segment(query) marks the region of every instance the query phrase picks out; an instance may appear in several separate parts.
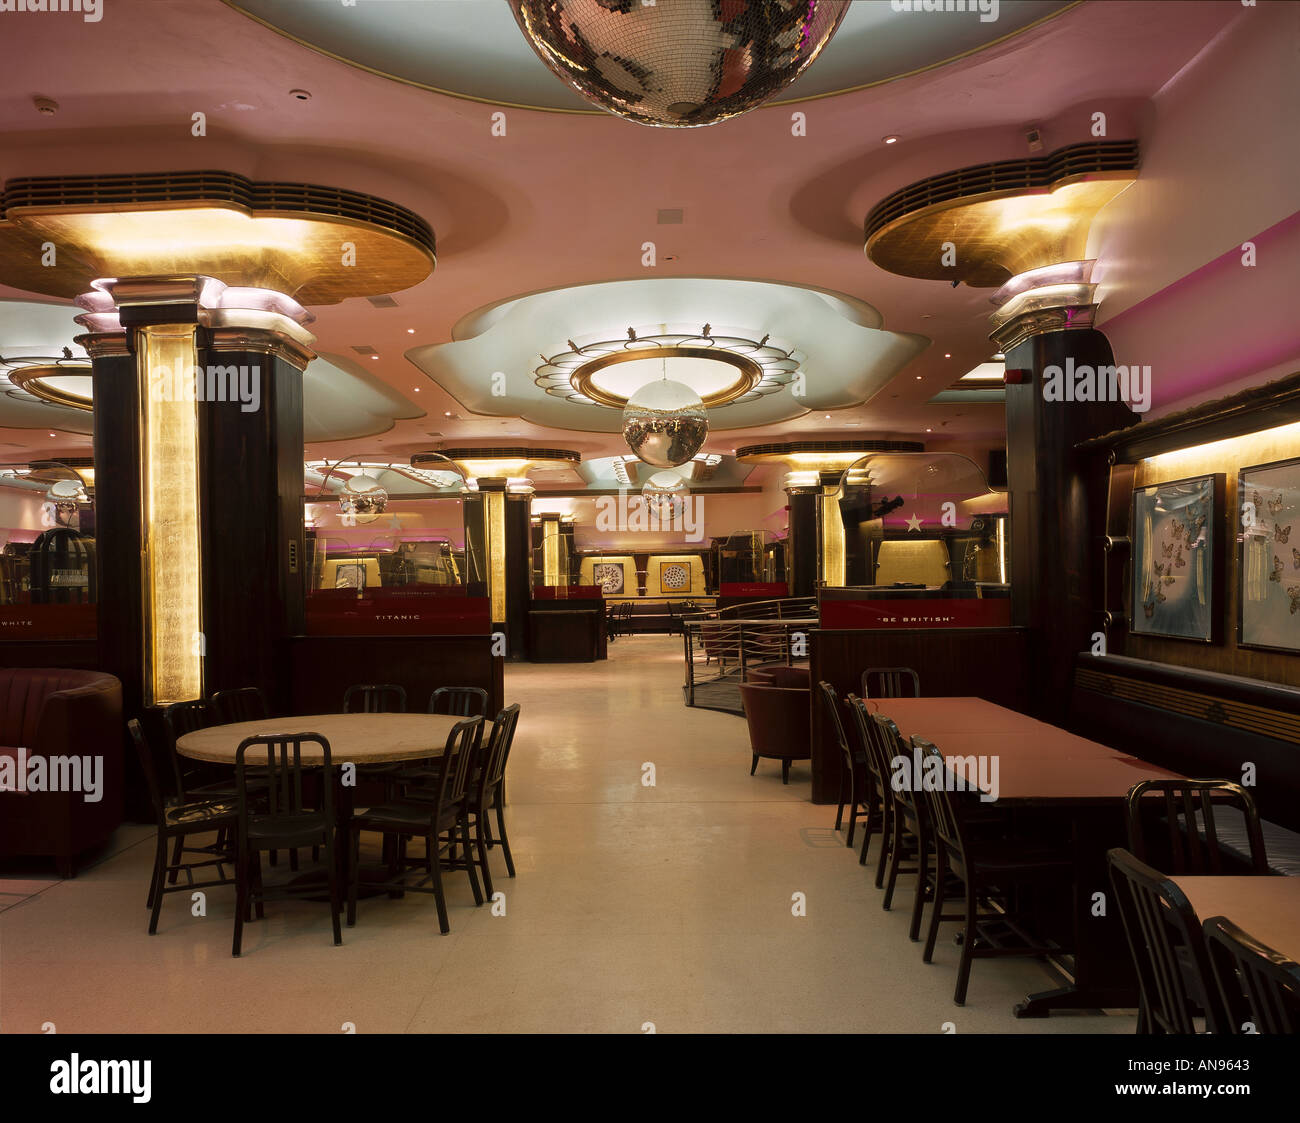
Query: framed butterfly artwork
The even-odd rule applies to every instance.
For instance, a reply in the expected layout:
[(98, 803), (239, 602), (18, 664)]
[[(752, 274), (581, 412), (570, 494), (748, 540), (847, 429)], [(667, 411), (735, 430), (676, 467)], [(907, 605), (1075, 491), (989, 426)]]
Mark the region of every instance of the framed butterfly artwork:
[(1224, 587), (1225, 551), (1221, 525), (1226, 479), (1222, 473), (1136, 488), (1133, 495), (1132, 518), (1131, 633), (1212, 644), (1223, 642), (1222, 592)]
[(1238, 646), (1300, 652), (1300, 458), (1243, 468), (1239, 471), (1237, 500), (1239, 508), (1238, 561)]

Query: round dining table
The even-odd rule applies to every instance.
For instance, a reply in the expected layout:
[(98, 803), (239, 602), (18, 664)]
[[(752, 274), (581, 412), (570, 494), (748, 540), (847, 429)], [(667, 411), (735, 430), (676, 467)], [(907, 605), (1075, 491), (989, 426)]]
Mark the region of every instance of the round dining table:
[[(234, 766), (239, 745), (249, 737), (319, 734), (329, 743), (332, 769), (348, 764), (361, 765), (442, 757), (449, 732), (465, 718), (449, 715), (393, 713), (309, 714), (212, 726), (185, 734), (176, 741), (177, 752), (188, 758)], [(340, 831), (346, 832), (354, 811), (355, 787), (341, 782), (337, 787), (336, 816)], [(301, 761), (306, 766), (323, 764), (323, 754), (316, 743), (302, 744)], [(341, 881), (347, 886), (351, 847), (339, 847), (338, 858)], [(265, 749), (254, 750), (250, 763), (265, 762)], [(317, 875), (307, 874), (300, 881), (318, 880)]]
[[(329, 744), (332, 764), (336, 767), (346, 763), (367, 764), (441, 757), (449, 732), (463, 718), (450, 715), (394, 713), (352, 713), (348, 714), (322, 714), (262, 719), (209, 727), (188, 733), (177, 739), (177, 752), (191, 759), (234, 765), (239, 745), (249, 737), (312, 733), (321, 735)], [(323, 763), (323, 756), (318, 747), (309, 743), (302, 747), (302, 762), (308, 765)]]

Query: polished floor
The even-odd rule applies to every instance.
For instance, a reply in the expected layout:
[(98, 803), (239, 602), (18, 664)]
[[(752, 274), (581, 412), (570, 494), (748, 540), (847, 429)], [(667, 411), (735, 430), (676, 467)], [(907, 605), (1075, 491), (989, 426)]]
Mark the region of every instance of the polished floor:
[[(499, 853), (493, 857), (503, 909), (475, 908), (464, 874), (449, 875), (451, 934), (440, 937), (430, 896), (364, 900), (341, 948), (331, 945), (327, 908), (305, 901), (267, 904), (267, 919), (246, 927), (242, 959), (230, 957), (233, 892), (211, 890), (205, 917), (193, 917), (184, 895), (167, 898), (158, 935), (148, 936), (145, 897), (153, 848), (149, 827), (123, 827), (108, 850), (73, 880), (60, 883), (44, 867), (0, 869), (0, 1031), (135, 1032), (438, 1032), (1133, 1032), (1131, 1014), (1081, 1014), (1018, 1022), (1010, 1012), (1021, 995), (1053, 985), (1044, 967), (1031, 961), (977, 961), (966, 1007), (951, 1004), (957, 948), (942, 937), (934, 965), (926, 966), (906, 933), (910, 880), (904, 881), (903, 906), (885, 914), (877, 891), (832, 829), (834, 810), (808, 803), (808, 766), (796, 766), (785, 788), (776, 762), (762, 762), (753, 778), (744, 719), (682, 706), (680, 642), (666, 637), (627, 637), (613, 643), (608, 663), (509, 667), (507, 697), (523, 707), (509, 774), (509, 823), (519, 877), (507, 879)], [(796, 893), (806, 901), (806, 916), (792, 915)]]

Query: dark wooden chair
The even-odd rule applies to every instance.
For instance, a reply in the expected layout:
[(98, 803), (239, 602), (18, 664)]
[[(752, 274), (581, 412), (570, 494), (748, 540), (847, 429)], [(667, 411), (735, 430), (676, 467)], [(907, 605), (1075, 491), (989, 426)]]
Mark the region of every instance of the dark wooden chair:
[[(890, 841), (892, 837), (895, 800), (890, 781), (891, 774), (889, 757), (881, 741), (875, 721), (864, 700), (850, 694), (846, 701), (849, 706), (859, 733), (859, 738), (866, 752), (868, 770), (871, 776), (874, 790), (878, 794), (881, 843), (875, 876), (875, 886), (882, 889), (889, 857)], [(864, 837), (859, 863), (865, 865), (870, 834)]]
[(877, 806), (881, 794), (876, 791), (865, 748), (861, 743), (851, 745), (839, 713), (840, 699), (830, 682), (820, 681), (818, 688), (840, 750), (842, 767), (840, 773), (839, 796), (835, 825), (835, 831), (841, 830), (844, 810), (847, 804), (850, 813), (846, 845), (852, 848), (858, 816), (862, 814), (864, 834), (860, 863), (865, 865), (866, 855), (872, 833), (879, 825)]
[[(229, 844), (222, 841), (236, 825), (237, 811), (234, 802), (186, 799), (181, 788), (169, 794), (160, 783), (152, 749), (138, 720), (132, 718), (126, 725), (136, 749), (152, 803), (157, 827), (154, 867), (146, 904), (151, 911), (148, 933), (156, 934), (163, 896), (171, 892), (185, 892), (234, 883), (224, 867), (230, 866), (233, 874), (235, 860)], [(217, 842), (200, 846), (184, 845), (192, 835), (217, 834)], [(216, 866), (217, 880), (195, 881), (193, 871)], [(175, 885), (177, 874), (184, 872), (186, 884)], [(204, 855), (197, 860), (184, 861), (186, 853)], [(175, 845), (173, 855), (169, 862), (167, 854), (169, 840)]]
[(264, 719), (271, 716), (264, 696), (258, 687), (246, 687), (219, 691), (211, 697), (210, 706), (218, 724), (229, 724)]
[[(1128, 847), (1140, 862), (1155, 862), (1170, 875), (1270, 874), (1258, 811), (1250, 794), (1240, 785), (1224, 780), (1142, 780), (1127, 792)], [(1222, 844), (1216, 814), (1229, 808), (1235, 808), (1242, 817), (1249, 853), (1244, 855)]]
[[(232, 956), (240, 957), (245, 914), (254, 905), (259, 919), (264, 915), (263, 901), (273, 898), (320, 894), (320, 885), (291, 884), (268, 890), (263, 886), (260, 853), (277, 849), (323, 848), (335, 945), (341, 944), (340, 916), (342, 909), (341, 879), (335, 848), (336, 825), (331, 751), (327, 739), (316, 733), (246, 737), (237, 748), (235, 764), (238, 811), (237, 838), (237, 897)], [(319, 745), (323, 761), (319, 764), (303, 764), (303, 745)], [(303, 793), (319, 791), (319, 807), (310, 807)], [(303, 782), (315, 776), (319, 783)]]
[(895, 698), (920, 697), (920, 688), (919, 677), (913, 669), (905, 667), (893, 667), (891, 668), (869, 668), (862, 673), (862, 689), (864, 698)]
[[(516, 730), (520, 709), (519, 704), (512, 704), (497, 715), (480, 756), (480, 765), (471, 776), (466, 804), (481, 868), (485, 895), (490, 900), (494, 892), (487, 854), (494, 844), (501, 845), (510, 878), (516, 875), (505, 826), (503, 802), (498, 798), (503, 786), (505, 771)], [(499, 841), (493, 837), (490, 815), (494, 810), (496, 815), (500, 837)]]
[(1212, 971), (1223, 1009), (1223, 1021), (1216, 1026), (1216, 1032), (1227, 1034), (1265, 1033), (1300, 1035), (1300, 964), (1260, 942), (1223, 916), (1208, 918), (1202, 927)]
[[(1007, 901), (1024, 889), (1068, 885), (1073, 871), (1070, 860), (1051, 850), (1014, 838), (979, 839), (967, 826), (965, 802), (945, 784), (920, 783), (936, 844), (936, 867), (933, 880), (934, 900), (923, 960), (931, 963), (940, 922), (953, 919), (964, 923), (954, 1003), (964, 1005), (973, 959), (1012, 956), (1043, 956), (1068, 950), (1038, 942), (1010, 911), (980, 914), (980, 906), (997, 894)], [(949, 776), (941, 751), (931, 743), (914, 735), (912, 746), (938, 777)], [(943, 909), (949, 872), (956, 875), (964, 885), (965, 906), (962, 913), (945, 915)]]
[(399, 684), (355, 684), (348, 687), (344, 695), (342, 712), (346, 714), (355, 713), (405, 713), (407, 708), (407, 695), (404, 687)]
[[(893, 804), (889, 842), (890, 856), (882, 908), (890, 910), (899, 873), (915, 873), (916, 879), (909, 935), (914, 942), (919, 940), (924, 903), (934, 895), (931, 880), (937, 869), (931, 866), (931, 854), (934, 844), (925, 799), (908, 785), (893, 786), (891, 766), (886, 773), (889, 797)], [(889, 765), (899, 755), (908, 756), (910, 747), (903, 742), (896, 724), (890, 718), (877, 714), (868, 718), (874, 725), (881, 760)], [(915, 865), (904, 867), (903, 862), (908, 856), (914, 856)]]
[(1177, 884), (1121, 847), (1108, 850), (1111, 882), (1139, 982), (1140, 997), (1137, 1032), (1141, 1034), (1197, 1034), (1195, 1019), (1200, 1014), (1206, 1018), (1208, 1031), (1223, 1023), (1224, 1011), (1215, 986), (1200, 923), (1191, 904)]
[[(427, 787), (408, 789), (402, 800), (371, 808), (352, 819), (350, 838), (351, 854), (347, 922), (354, 925), (359, 877), (360, 833), (367, 831), (396, 836), (396, 845), (385, 847), (387, 875), (379, 887), (395, 892), (416, 891), (434, 894), (440, 930), (444, 934), (450, 931), (442, 875), (443, 867), (466, 869), (477, 906), (483, 903), (471, 842), (466, 804), (467, 787), (473, 765), (478, 755), (483, 726), (482, 717), (473, 717), (457, 723), (448, 735), (440, 767)], [(405, 839), (418, 835), (425, 839), (424, 878), (411, 884), (406, 872)]]

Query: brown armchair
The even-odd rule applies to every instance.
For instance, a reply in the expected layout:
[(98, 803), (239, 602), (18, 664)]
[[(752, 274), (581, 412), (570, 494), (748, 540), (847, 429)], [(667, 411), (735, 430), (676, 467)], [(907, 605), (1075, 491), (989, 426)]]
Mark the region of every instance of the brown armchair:
[(782, 782), (788, 784), (790, 761), (811, 759), (810, 712), (811, 690), (746, 683), (740, 686), (743, 707), (748, 724), (753, 757), (751, 776), (755, 772), (759, 757), (782, 760)]
[[(121, 820), (123, 792), (123, 737), (121, 684), (115, 677), (95, 671), (52, 668), (0, 669), (0, 780), (8, 790), (0, 790), (0, 857), (53, 856), (62, 877), (74, 876), (76, 855), (108, 839)], [(44, 790), (23, 790), (38, 758), (43, 760)], [(59, 786), (76, 786), (78, 790), (49, 790), (57, 770)], [(91, 760), (91, 771), (83, 771), (87, 758)], [(65, 759), (51, 768), (52, 758)]]
[(755, 669), (749, 672), (748, 681), (753, 684), (800, 689), (807, 691), (811, 688), (810, 669), (806, 666), (775, 665)]

